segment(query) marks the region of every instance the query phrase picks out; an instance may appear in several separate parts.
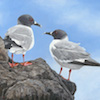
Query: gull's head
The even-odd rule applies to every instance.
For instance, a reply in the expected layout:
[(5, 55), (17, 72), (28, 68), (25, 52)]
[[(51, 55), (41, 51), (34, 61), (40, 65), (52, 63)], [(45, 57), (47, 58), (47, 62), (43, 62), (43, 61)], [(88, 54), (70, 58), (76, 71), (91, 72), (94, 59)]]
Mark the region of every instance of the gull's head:
[(54, 37), (54, 39), (62, 39), (66, 37), (67, 37), (67, 33), (65, 31), (58, 29), (52, 32), (46, 32), (44, 33), (50, 35)]
[(36, 22), (32, 17), (33, 16), (28, 15), (24, 14), (26, 15), (21, 15), (18, 19), (18, 24), (26, 25), (27, 26), (36, 25), (40, 27), (42, 26)]

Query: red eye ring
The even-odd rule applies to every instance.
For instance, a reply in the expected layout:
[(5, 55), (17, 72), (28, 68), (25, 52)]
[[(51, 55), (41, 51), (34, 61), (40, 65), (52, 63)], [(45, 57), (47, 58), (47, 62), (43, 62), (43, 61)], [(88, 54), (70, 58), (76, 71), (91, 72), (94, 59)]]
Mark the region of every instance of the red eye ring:
[(33, 18), (30, 18), (29, 21), (32, 22), (34, 21)]
[(56, 31), (53, 33), (57, 34), (57, 31)]

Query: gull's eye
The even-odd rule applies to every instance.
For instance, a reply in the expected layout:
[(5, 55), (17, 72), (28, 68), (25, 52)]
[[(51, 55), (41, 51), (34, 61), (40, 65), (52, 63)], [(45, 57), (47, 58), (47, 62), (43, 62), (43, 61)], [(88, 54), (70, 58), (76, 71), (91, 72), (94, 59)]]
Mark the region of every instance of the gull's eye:
[(32, 22), (34, 21), (33, 18), (30, 18), (29, 21)]
[(56, 31), (53, 33), (57, 34), (57, 31)]

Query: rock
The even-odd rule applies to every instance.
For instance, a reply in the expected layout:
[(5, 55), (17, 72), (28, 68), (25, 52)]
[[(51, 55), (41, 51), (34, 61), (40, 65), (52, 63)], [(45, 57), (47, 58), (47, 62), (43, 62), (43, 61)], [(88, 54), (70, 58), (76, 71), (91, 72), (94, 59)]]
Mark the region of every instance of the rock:
[[(74, 94), (76, 90), (76, 86), (73, 82), (62, 79), (56, 72), (52, 70), (46, 62), (46, 61), (41, 58), (39, 58), (37, 59), (29, 62), (32, 62), (32, 65), (27, 66), (23, 66), (19, 64), (17, 67), (11, 68), (8, 63), (7, 59), (2, 59), (0, 63), (0, 100), (74, 100)], [(5, 53), (1, 52), (0, 55), (0, 56), (4, 56), (7, 57), (9, 56)], [(0, 50), (3, 49), (5, 48), (0, 48)]]
[(5, 50), (4, 46), (5, 48), (4, 43), (1, 37), (0, 38), (0, 63), (2, 61), (3, 62), (7, 62), (8, 60), (7, 50)]
[(0, 36), (0, 48), (4, 48), (5, 46), (4, 47), (4, 42), (2, 38)]
[(7, 62), (4, 65), (4, 63), (0, 65), (0, 94), (1, 98), (6, 98), (3, 100), (74, 100), (74, 94), (76, 90), (76, 85), (73, 83), (69, 81), (63, 79), (54, 71), (53, 71), (43, 59), (40, 58), (30, 62), (32, 62), (32, 65), (28, 66), (24, 67), (26, 66), (18, 65), (17, 67), (11, 68), (10, 67)]

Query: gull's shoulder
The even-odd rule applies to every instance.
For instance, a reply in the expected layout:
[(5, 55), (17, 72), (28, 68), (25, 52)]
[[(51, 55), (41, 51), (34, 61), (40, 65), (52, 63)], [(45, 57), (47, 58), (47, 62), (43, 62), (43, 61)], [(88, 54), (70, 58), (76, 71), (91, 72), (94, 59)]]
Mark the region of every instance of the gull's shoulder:
[(52, 49), (56, 49), (56, 46), (60, 46), (60, 45), (64, 43), (62, 42), (68, 42), (68, 37), (67, 37), (63, 39), (54, 39), (51, 43), (49, 47), (50, 51)]
[(53, 45), (65, 42), (69, 42), (68, 39), (68, 37), (67, 37), (63, 39), (54, 39), (51, 43), (50, 45)]
[(8, 31), (20, 29), (27, 29), (31, 30), (31, 27), (24, 25), (16, 25), (8, 29)]
[(16, 25), (8, 29), (7, 33), (5, 34), (6, 36), (14, 34), (25, 34), (23, 35), (28, 34), (32, 35), (33, 33), (33, 32), (32, 28), (24, 25)]
[(83, 46), (82, 48), (79, 43), (75, 43), (71, 41), (69, 41), (66, 37), (65, 39), (57, 40), (53, 40), (50, 45), (50, 49), (53, 50), (51, 49), (64, 50), (66, 51), (67, 50), (71, 52), (81, 52), (87, 54), (86, 50)]

